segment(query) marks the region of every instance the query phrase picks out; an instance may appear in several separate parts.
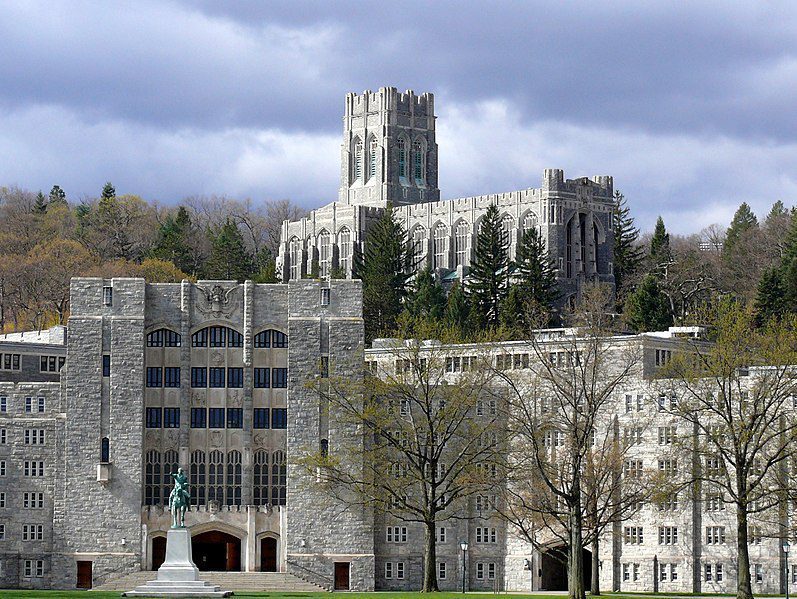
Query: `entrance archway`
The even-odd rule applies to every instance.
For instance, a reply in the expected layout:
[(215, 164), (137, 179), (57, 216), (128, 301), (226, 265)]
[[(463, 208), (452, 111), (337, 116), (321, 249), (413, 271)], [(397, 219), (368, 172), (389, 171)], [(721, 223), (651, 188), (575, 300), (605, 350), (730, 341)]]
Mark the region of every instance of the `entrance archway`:
[(261, 549), (260, 553), (261, 559), (260, 570), (263, 572), (278, 572), (277, 547), (277, 539), (270, 537), (265, 537), (261, 539)]
[(166, 537), (162, 536), (152, 537), (152, 570), (157, 571), (164, 562), (166, 554)]
[[(568, 590), (567, 584), (568, 580), (567, 573), (567, 553), (568, 549), (566, 545), (560, 545), (546, 549), (541, 553), (540, 574), (540, 590), (551, 591), (564, 591)], [(586, 588), (590, 588), (591, 578), (591, 551), (584, 549), (582, 557), (584, 565), (584, 584)]]
[(200, 571), (241, 571), (241, 540), (233, 535), (215, 530), (198, 534), (192, 537), (192, 550), (194, 562)]

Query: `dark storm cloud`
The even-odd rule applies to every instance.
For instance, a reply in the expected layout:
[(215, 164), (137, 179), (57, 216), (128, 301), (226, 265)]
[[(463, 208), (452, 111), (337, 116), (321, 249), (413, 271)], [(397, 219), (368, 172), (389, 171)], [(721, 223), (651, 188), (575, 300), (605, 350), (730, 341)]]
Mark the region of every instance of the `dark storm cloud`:
[(437, 93), (442, 195), (449, 197), (538, 185), (542, 167), (565, 167), (568, 177), (609, 172), (631, 198), (642, 225), (648, 226), (660, 210), (672, 220), (674, 230), (689, 231), (716, 220), (725, 221), (743, 199), (762, 211), (778, 197), (792, 204), (796, 191), (797, 11), (790, 3), (498, 2), (206, 2), (26, 2), (0, 5), (0, 183), (47, 189), (56, 180), (76, 195), (95, 194), (109, 178), (121, 189), (170, 202), (195, 193), (288, 197), (312, 207), (334, 199), (337, 182), (337, 143), (344, 92), (389, 85)]

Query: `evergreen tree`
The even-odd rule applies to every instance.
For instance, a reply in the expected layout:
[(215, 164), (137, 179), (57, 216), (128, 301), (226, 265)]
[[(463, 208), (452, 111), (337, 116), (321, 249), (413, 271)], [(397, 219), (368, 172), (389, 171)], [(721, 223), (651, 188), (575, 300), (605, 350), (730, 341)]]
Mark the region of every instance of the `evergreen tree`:
[(501, 304), (500, 315), (501, 325), (510, 333), (513, 338), (523, 338), (533, 326), (529, 326), (528, 312), (533, 309), (533, 302), (526, 297), (518, 285), (511, 285), (506, 297)]
[(737, 210), (727, 231), (722, 252), (723, 258), (731, 261), (734, 257), (734, 250), (746, 233), (751, 230), (758, 228), (758, 222), (757, 218), (746, 202), (743, 202)]
[(509, 274), (508, 243), (502, 225), (497, 207), (494, 203), (487, 209), (476, 239), (476, 246), (468, 278), (468, 292), (473, 307), (480, 316), (479, 320), (490, 326), (497, 326), (499, 322), (500, 307), (508, 291), (507, 286)]
[(445, 321), (449, 326), (457, 330), (461, 336), (465, 336), (467, 332), (467, 326), (470, 309), (467, 297), (461, 284), (457, 280), (451, 288), (449, 292), (444, 313)]
[(363, 256), (354, 255), (355, 276), (363, 281), (363, 315), (365, 323), (365, 334), (367, 343), (379, 336), (392, 334), (396, 329), (398, 316), (402, 310), (407, 291), (412, 256), (407, 247), (407, 235), (402, 225), (395, 217), (393, 207), (388, 204), (381, 217), (371, 228), (366, 238)]
[(517, 246), (515, 259), (512, 263), (512, 274), (513, 286), (517, 286), (522, 296), (526, 302), (532, 302), (544, 309), (551, 309), (560, 294), (557, 281), (555, 268), (541, 236), (536, 228), (531, 228), (523, 234)]
[(613, 269), (616, 289), (619, 295), (623, 295), (625, 287), (629, 285), (642, 263), (643, 259), (643, 249), (639, 245), (639, 230), (634, 225), (634, 220), (627, 205), (624, 195), (618, 191), (614, 195), (615, 202), (613, 224), (614, 250), (613, 254), (614, 264)]
[(189, 240), (192, 230), (192, 224), (190, 215), (184, 206), (179, 206), (176, 215), (169, 214), (159, 228), (157, 239), (150, 253), (151, 257), (172, 262), (181, 270), (190, 274), (194, 274), (196, 270), (196, 263), (193, 250), (189, 244)]
[(252, 257), (246, 247), (243, 238), (239, 229), (232, 219), (228, 218), (217, 234), (213, 237), (211, 252), (204, 269), (204, 276), (209, 279), (235, 280), (241, 282), (252, 276), (254, 265)]
[(671, 260), (672, 256), (670, 248), (670, 238), (669, 234), (666, 230), (663, 219), (659, 216), (656, 223), (653, 236), (651, 240), (649, 258), (650, 268), (658, 274), (664, 274)]
[(413, 287), (406, 300), (406, 310), (412, 318), (421, 321), (428, 321), (435, 322), (443, 319), (447, 305), (445, 292), (440, 284), (436, 279), (430, 267), (426, 267), (416, 275)]
[(781, 316), (785, 313), (786, 295), (780, 270), (777, 268), (771, 268), (766, 270), (758, 284), (755, 304), (756, 310), (756, 320), (760, 327), (765, 325), (767, 321)]
[(47, 200), (44, 195), (40, 190), (36, 196), (36, 200), (32, 211), (35, 213), (42, 214), (46, 212), (47, 208)]
[(65, 192), (58, 185), (54, 185), (51, 190), (49, 196), (49, 203), (67, 203), (66, 196)]
[(114, 187), (111, 182), (107, 182), (104, 186), (101, 194), (101, 198), (106, 200), (111, 199), (116, 197), (116, 191)]
[(673, 325), (673, 320), (668, 299), (661, 291), (659, 279), (656, 275), (649, 273), (643, 279), (641, 283), (627, 299), (625, 307), (625, 316), (630, 327), (634, 330), (640, 332), (664, 330)]
[(781, 200), (777, 200), (773, 205), (764, 222), (764, 224), (768, 226), (771, 223), (785, 216), (788, 216), (789, 213), (784, 204)]

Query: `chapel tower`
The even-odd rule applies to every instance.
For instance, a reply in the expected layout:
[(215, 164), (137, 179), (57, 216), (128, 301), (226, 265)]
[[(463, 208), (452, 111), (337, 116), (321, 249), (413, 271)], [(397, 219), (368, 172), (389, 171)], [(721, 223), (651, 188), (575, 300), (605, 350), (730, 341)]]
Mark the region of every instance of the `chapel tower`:
[(400, 94), (395, 87), (382, 87), (376, 93), (368, 90), (360, 94), (348, 93), (345, 100), (344, 132), (341, 154), (341, 185), (339, 191), (339, 202), (345, 205), (357, 205), (383, 207), (390, 201), (396, 206), (439, 200), (437, 147), (435, 133), (434, 97), (431, 93), (416, 94), (410, 90)]

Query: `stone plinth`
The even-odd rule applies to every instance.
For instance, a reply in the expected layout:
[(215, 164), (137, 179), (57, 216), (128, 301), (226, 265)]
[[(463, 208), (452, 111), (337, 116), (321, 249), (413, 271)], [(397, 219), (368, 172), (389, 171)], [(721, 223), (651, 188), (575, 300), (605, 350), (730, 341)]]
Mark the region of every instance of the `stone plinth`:
[(150, 581), (122, 595), (132, 597), (227, 597), (233, 594), (229, 591), (222, 591), (218, 585), (213, 585), (199, 579), (199, 572), (192, 558), (191, 535), (186, 528), (180, 529), (170, 529), (167, 534), (166, 555), (165, 561), (158, 571), (156, 580)]

